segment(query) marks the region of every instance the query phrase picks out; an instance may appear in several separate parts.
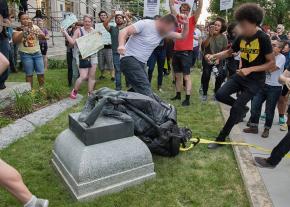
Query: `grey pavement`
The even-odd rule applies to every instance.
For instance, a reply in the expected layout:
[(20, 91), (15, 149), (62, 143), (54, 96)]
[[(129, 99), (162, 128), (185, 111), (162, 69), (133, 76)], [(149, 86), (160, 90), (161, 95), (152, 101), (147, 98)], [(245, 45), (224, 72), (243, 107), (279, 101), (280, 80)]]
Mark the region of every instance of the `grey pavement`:
[[(279, 166), (274, 169), (266, 169), (256, 168), (251, 160), (250, 165), (247, 165), (246, 168), (252, 168), (255, 172), (255, 167), (261, 176), (253, 176), (256, 178), (249, 182), (248, 180), (253, 178), (252, 174), (247, 174), (247, 169), (243, 169), (242, 162), (244, 162), (244, 157), (238, 157), (236, 152), (235, 152), (237, 160), (240, 166), (242, 175), (243, 177), (252, 206), (265, 206), (264, 204), (259, 203), (259, 200), (263, 199), (267, 200), (267, 196), (272, 200), (267, 202), (268, 204), (267, 206), (284, 207), (290, 207), (290, 195), (289, 197), (290, 189), (290, 159), (283, 159)], [(274, 124), (270, 132), (270, 136), (266, 139), (261, 137), (261, 133), (263, 132), (264, 128), (264, 121), (260, 121), (259, 130), (259, 134), (256, 135), (252, 134), (247, 134), (241, 131), (246, 128), (246, 124), (250, 116), (250, 111), (247, 115), (243, 122), (236, 126), (230, 136), (231, 140), (238, 141), (244, 141), (248, 143), (258, 145), (267, 149), (272, 150), (281, 140), (285, 136), (287, 132), (281, 132), (278, 122), (278, 112), (276, 111), (274, 122)], [(254, 148), (249, 148), (248, 150), (251, 154), (253, 159), (256, 156), (267, 157), (270, 155), (266, 153), (259, 151)], [(250, 195), (256, 191), (255, 187), (265, 188), (266, 192), (261, 193), (257, 193), (257, 195)], [(222, 105), (222, 109), (224, 117), (228, 117), (229, 107)], [(235, 151), (240, 150), (245, 147), (234, 147)], [(248, 184), (255, 182), (255, 185)], [(263, 194), (260, 198), (258, 197)]]

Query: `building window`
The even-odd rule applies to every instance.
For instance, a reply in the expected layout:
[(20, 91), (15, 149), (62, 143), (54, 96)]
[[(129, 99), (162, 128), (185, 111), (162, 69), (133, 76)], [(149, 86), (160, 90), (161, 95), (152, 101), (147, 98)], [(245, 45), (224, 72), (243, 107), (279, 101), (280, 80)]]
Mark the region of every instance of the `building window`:
[(86, 0), (86, 13), (89, 14), (89, 0)]
[(63, 4), (60, 4), (60, 11), (63, 12), (64, 11)]

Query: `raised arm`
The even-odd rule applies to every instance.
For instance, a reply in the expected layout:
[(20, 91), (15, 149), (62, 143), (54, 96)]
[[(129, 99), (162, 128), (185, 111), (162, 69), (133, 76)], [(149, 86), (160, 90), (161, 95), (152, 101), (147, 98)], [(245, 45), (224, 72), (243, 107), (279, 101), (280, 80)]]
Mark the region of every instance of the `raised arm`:
[(183, 28), (181, 33), (173, 32), (168, 35), (168, 38), (173, 39), (183, 39), (187, 37), (189, 30), (189, 25), (188, 27), (189, 22), (187, 17), (184, 15), (180, 15), (181, 18), (179, 19), (182, 19), (180, 23), (183, 24)]
[(76, 43), (76, 39), (79, 38), (80, 34), (80, 29), (77, 29), (74, 33), (72, 37), (68, 34), (66, 30), (62, 30), (63, 34), (71, 46), (72, 46)]
[(174, 4), (175, 0), (169, 0), (169, 4), (170, 10), (172, 15), (176, 16), (178, 14), (174, 6)]
[(0, 54), (0, 75), (6, 70), (7, 70), (9, 66), (9, 62), (5, 56), (1, 53)]
[(132, 21), (129, 17), (127, 11), (126, 13), (125, 11), (124, 16), (126, 20), (126, 26), (128, 26), (132, 24)]
[(200, 16), (202, 10), (203, 4), (203, 0), (197, 0), (197, 8), (194, 12), (194, 10), (192, 10), (192, 16), (195, 16), (195, 20), (197, 23)]
[(109, 24), (111, 21), (116, 15), (115, 14), (115, 10), (112, 10), (112, 14), (106, 19), (107, 20), (103, 22), (103, 24), (105, 28), (109, 33), (110, 30), (110, 25)]
[(135, 34), (137, 33), (136, 28), (132, 25), (129, 26), (125, 28), (121, 31), (120, 31), (118, 40), (119, 40), (118, 54), (119, 53), (121, 55), (125, 55), (126, 50), (125, 49), (125, 45), (126, 41), (130, 36)]

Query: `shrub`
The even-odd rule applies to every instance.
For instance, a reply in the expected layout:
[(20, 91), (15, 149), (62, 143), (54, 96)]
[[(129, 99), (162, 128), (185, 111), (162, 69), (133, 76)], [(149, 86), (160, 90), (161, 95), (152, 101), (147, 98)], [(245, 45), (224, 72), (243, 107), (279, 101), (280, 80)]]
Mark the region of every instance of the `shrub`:
[(46, 92), (46, 99), (50, 101), (55, 100), (59, 100), (65, 96), (67, 92), (65, 87), (61, 84), (58, 82), (53, 83), (55, 84), (49, 84), (47, 83), (44, 88)]
[(46, 97), (46, 90), (42, 88), (37, 89), (39, 90), (32, 90), (31, 92), (31, 96), (33, 100), (33, 103), (36, 104), (45, 104), (47, 102)]
[(27, 93), (20, 94), (17, 92), (15, 92), (15, 100), (14, 109), (17, 114), (21, 115), (25, 115), (32, 112), (33, 110), (33, 99), (30, 92), (25, 92)]
[(63, 69), (67, 68), (67, 65), (66, 60), (65, 60), (49, 59), (48, 64), (48, 68), (53, 70), (56, 69)]

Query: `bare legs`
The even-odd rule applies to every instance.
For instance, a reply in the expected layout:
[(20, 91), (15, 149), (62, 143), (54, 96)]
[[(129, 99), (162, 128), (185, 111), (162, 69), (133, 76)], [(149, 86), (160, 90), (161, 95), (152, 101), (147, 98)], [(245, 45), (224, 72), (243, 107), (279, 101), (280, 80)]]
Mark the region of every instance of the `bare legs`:
[(183, 85), (183, 74), (181, 73), (175, 73), (176, 88), (176, 92), (179, 93), (181, 92)]
[(92, 65), (92, 67), (88, 69), (79, 69), (80, 77), (76, 80), (74, 89), (77, 91), (80, 89), (82, 82), (88, 80), (88, 91), (89, 93), (93, 91), (95, 86), (96, 81), (95, 79), (96, 69), (96, 65)]
[(23, 204), (25, 204), (31, 200), (32, 196), (32, 194), (31, 193), (23, 182), (21, 175), (12, 167), (0, 159), (0, 185), (4, 187), (6, 189), (13, 195)]
[[(44, 76), (44, 74), (38, 74), (37, 77), (39, 85), (39, 87), (42, 87), (43, 86), (45, 81)], [(33, 76), (26, 76), (26, 82), (30, 83), (32, 89), (33, 87)]]
[(192, 81), (190, 75), (184, 75), (185, 84), (186, 90), (186, 95), (191, 95), (192, 87)]
[(94, 65), (89, 69), (88, 74), (88, 93), (90, 93), (94, 90), (96, 82), (95, 75), (96, 77), (96, 65)]

